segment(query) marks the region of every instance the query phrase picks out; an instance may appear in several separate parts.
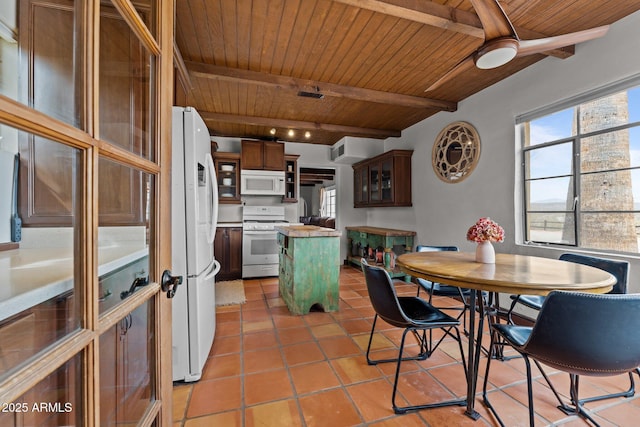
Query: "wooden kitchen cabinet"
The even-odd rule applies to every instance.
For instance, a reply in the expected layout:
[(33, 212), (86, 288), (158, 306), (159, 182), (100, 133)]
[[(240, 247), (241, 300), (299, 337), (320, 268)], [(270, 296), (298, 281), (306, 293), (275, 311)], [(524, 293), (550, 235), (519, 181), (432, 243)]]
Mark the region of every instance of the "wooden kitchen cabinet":
[(298, 201), (298, 174), (297, 161), (300, 155), (285, 155), (285, 194), (283, 197), (283, 203), (294, 203)]
[(353, 165), (354, 177), (354, 208), (364, 207), (412, 206), (411, 173), (411, 157), (414, 150), (392, 150), (378, 156), (364, 160)]
[(264, 170), (285, 171), (285, 163), (284, 144), (279, 142), (269, 141), (242, 140), (241, 163), (243, 169), (252, 170)]
[(151, 399), (150, 368), (150, 349), (153, 344), (153, 338), (149, 330), (148, 318), (149, 304), (145, 303), (129, 314), (100, 336), (100, 415), (101, 425), (128, 425), (141, 417)]
[(225, 280), (240, 279), (242, 276), (242, 227), (217, 227), (214, 242), (214, 255), (220, 264), (221, 268), (216, 277), (219, 280)]
[[(128, 314), (100, 336), (100, 417), (102, 425), (123, 425), (139, 418), (150, 402), (150, 349), (153, 344), (153, 336), (149, 329), (149, 303), (146, 302)], [(100, 277), (99, 286), (100, 291), (99, 312), (101, 316), (116, 308), (124, 299), (121, 292), (129, 290), (136, 279), (148, 277), (149, 258), (145, 256)]]
[(218, 196), (220, 204), (241, 204), (240, 183), (240, 172), (241, 166), (239, 153), (217, 152), (213, 155), (218, 187)]

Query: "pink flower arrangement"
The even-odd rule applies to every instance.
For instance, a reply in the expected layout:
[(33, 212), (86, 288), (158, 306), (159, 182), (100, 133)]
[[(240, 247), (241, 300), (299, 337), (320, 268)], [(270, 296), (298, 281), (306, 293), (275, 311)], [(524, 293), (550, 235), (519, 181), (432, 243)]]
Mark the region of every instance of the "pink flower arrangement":
[(499, 225), (488, 217), (481, 218), (472, 226), (471, 226), (467, 232), (467, 240), (472, 241), (477, 243), (489, 241), (490, 242), (502, 242), (504, 239), (504, 229)]

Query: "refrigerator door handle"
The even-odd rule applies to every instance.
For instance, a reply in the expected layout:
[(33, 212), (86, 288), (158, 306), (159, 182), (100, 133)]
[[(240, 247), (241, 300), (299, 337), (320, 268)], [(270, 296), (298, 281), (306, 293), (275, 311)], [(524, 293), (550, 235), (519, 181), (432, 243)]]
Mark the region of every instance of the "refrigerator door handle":
[(211, 211), (210, 226), (207, 236), (209, 244), (214, 242), (214, 241), (218, 218), (218, 187), (214, 163), (210, 152), (207, 156), (206, 160), (209, 177), (208, 181), (209, 189), (210, 207)]
[(213, 265), (213, 266), (211, 270), (204, 278), (204, 280), (207, 280), (213, 277), (219, 272), (221, 267), (220, 263), (216, 260), (214, 258)]

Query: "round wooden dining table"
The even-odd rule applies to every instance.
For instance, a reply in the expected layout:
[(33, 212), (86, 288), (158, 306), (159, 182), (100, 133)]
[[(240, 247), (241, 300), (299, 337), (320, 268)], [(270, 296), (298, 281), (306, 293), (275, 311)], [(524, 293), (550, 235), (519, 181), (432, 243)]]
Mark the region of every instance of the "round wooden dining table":
[[(440, 252), (423, 252), (407, 253), (398, 257), (396, 264), (405, 274), (438, 283), (475, 290), (477, 292), (470, 292), (469, 305), (478, 309), (469, 311), (469, 344), (467, 370), (467, 406), (465, 414), (474, 419), (479, 419), (479, 414), (474, 410), (479, 361), (482, 350), (482, 334), (486, 309), (482, 297), (482, 291), (512, 294), (546, 295), (550, 292), (556, 290), (601, 293), (609, 292), (616, 283), (615, 277), (608, 272), (589, 266), (555, 259), (513, 254), (496, 254), (495, 265), (475, 262), (475, 253), (442, 251)], [(476, 330), (476, 316), (478, 325)]]

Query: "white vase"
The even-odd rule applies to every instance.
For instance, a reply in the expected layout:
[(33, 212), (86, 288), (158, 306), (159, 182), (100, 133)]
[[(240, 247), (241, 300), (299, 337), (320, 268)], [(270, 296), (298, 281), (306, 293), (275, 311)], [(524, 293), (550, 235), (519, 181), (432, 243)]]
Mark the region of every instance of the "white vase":
[(481, 242), (477, 244), (476, 251), (476, 257), (475, 255), (476, 262), (482, 263), (491, 264), (495, 263), (495, 251), (493, 246), (491, 242), (487, 241), (485, 242)]

